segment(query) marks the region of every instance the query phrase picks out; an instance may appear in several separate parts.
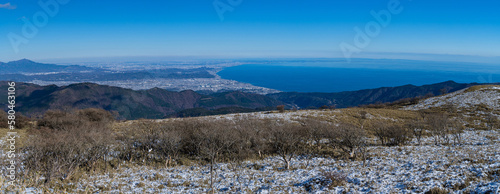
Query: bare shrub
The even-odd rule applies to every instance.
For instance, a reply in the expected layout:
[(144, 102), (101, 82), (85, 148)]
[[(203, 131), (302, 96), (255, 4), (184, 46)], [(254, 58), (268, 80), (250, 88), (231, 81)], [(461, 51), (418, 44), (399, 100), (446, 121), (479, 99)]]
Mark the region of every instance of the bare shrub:
[[(94, 169), (100, 160), (104, 160), (109, 151), (110, 145), (113, 140), (112, 132), (109, 126), (109, 121), (90, 121), (85, 117), (77, 116), (78, 114), (73, 112), (69, 113), (60, 111), (49, 111), (44, 116), (39, 129), (30, 130), (31, 135), (25, 148), (26, 156), (25, 160), (26, 168), (32, 173), (36, 173), (43, 174), (47, 183), (54, 179), (66, 179), (71, 177), (78, 168), (87, 171)], [(73, 120), (73, 123), (68, 122)]]
[(278, 104), (277, 109), (279, 112), (280, 113), (286, 112), (285, 111), (285, 106), (283, 105), (279, 105)]
[(17, 129), (21, 129), (34, 126), (30, 123), (31, 121), (31, 119), (27, 117), (20, 113), (16, 113), (15, 126)]
[(308, 118), (300, 121), (301, 124), (304, 129), (305, 135), (311, 140), (309, 145), (312, 147), (312, 143), (315, 143), (314, 144), (318, 150), (322, 148), (321, 140), (326, 138), (328, 134), (328, 130), (334, 127), (330, 123), (324, 122), (317, 120)]
[(124, 145), (121, 153), (120, 158), (130, 161), (138, 161), (147, 164), (151, 164), (165, 161), (165, 165), (168, 166), (172, 165), (174, 160), (178, 159), (179, 154), (182, 144), (183, 133), (176, 128), (176, 123), (167, 125), (158, 123), (153, 121), (148, 121), (143, 120), (126, 128), (122, 134), (118, 138)]
[(490, 112), (491, 113), (488, 113), (486, 117), (486, 121), (488, 125), (490, 130), (492, 130), (496, 128), (500, 125), (500, 121), (498, 117), (494, 114)]
[(463, 132), (464, 124), (461, 118), (451, 118), (445, 113), (433, 113), (431, 114), (427, 114), (425, 119), (428, 128), (434, 138), (436, 144), (440, 144), (442, 143), (449, 144), (451, 139), (450, 135), (452, 136), (455, 143), (461, 143), (461, 133)]
[(462, 134), (465, 127), (464, 128), (464, 123), (463, 119), (459, 118), (454, 118), (450, 120), (449, 127), (448, 126), (449, 131), (448, 132), (452, 135), (454, 143), (455, 144), (461, 144), (462, 142)]
[(1, 110), (0, 111), (0, 128), (8, 128), (8, 124), (7, 120), (8, 122), (7, 113), (5, 111)]
[(163, 130), (160, 134), (159, 138), (160, 140), (157, 145), (156, 149), (160, 150), (165, 161), (165, 167), (169, 167), (173, 164), (173, 160), (174, 160), (178, 159), (180, 150), (181, 150), (182, 146), (182, 132), (170, 127), (167, 130)]
[(114, 121), (113, 115), (112, 113), (102, 109), (90, 108), (86, 109), (79, 110), (76, 112), (79, 117), (84, 118), (88, 121), (93, 123), (96, 124), (108, 124)]
[(343, 186), (347, 181), (347, 176), (344, 174), (340, 172), (336, 171), (322, 171), (320, 177), (321, 175), (324, 179), (328, 180), (329, 184), (327, 185), (329, 189), (333, 189), (334, 187)]
[(367, 118), (368, 114), (366, 111), (360, 111), (358, 116), (355, 116), (358, 120), (362, 130), (363, 128), (364, 130), (364, 125)]
[(391, 124), (386, 122), (377, 122), (374, 126), (373, 130), (378, 138), (381, 142), (382, 145), (391, 146), (406, 145), (411, 138), (411, 136), (407, 129), (395, 124)]
[(193, 128), (191, 136), (192, 140), (190, 142), (196, 144), (194, 145), (198, 150), (199, 156), (200, 156), (208, 160), (210, 165), (210, 187), (214, 192), (213, 186), (215, 175), (214, 176), (215, 171), (214, 166), (219, 158), (220, 157), (226, 155), (231, 155), (235, 150), (231, 149), (237, 140), (236, 135), (232, 130), (234, 125), (228, 121), (222, 120), (218, 120), (214, 121), (205, 121), (196, 125), (196, 128)]
[(414, 119), (409, 122), (406, 126), (408, 128), (409, 132), (411, 132), (416, 139), (418, 144), (421, 145), (421, 141), (423, 136), (424, 135), (426, 126), (425, 127), (424, 117), (419, 115)]
[(432, 113), (434, 114), (430, 114), (426, 115), (426, 122), (433, 137), (436, 145), (442, 143), (442, 139), (445, 143), (449, 143), (448, 133), (447, 133), (449, 125), (449, 119), (447, 114), (443, 113)]
[(372, 131), (373, 131), (375, 136), (378, 138), (381, 143), (381, 145), (386, 145), (387, 141), (388, 141), (387, 138), (388, 129), (389, 125), (387, 123), (383, 122), (375, 122), (372, 127)]
[(96, 127), (103, 127), (108, 125), (114, 121), (113, 117), (111, 113), (105, 110), (99, 109), (91, 108), (89, 109), (85, 109), (73, 111), (50, 110), (44, 113), (43, 117), (37, 122), (37, 127), (45, 127), (58, 130), (67, 130), (79, 125), (91, 124)]
[(269, 148), (266, 143), (265, 137), (267, 137), (269, 132), (266, 128), (262, 120), (251, 117), (245, 117), (235, 121), (235, 126), (233, 130), (236, 134), (235, 138), (237, 139), (234, 145), (234, 155), (229, 158), (234, 161), (241, 161), (245, 159), (250, 158), (254, 156), (258, 156), (259, 158), (263, 158), (263, 154), (267, 152)]
[(43, 116), (39, 121), (38, 119), (37, 125), (39, 128), (43, 128), (43, 127), (52, 129), (61, 130), (66, 130), (72, 128), (81, 124), (84, 122), (84, 119), (78, 118), (73, 112), (69, 112), (58, 110), (50, 110), (46, 112), (45, 112)]
[[(15, 122), (14, 124), (15, 128), (20, 129), (22, 129), (31, 126), (30, 119), (27, 117), (18, 112), (16, 112), (15, 115)], [(9, 127), (8, 122), (8, 115), (5, 111), (1, 110), (0, 111), (0, 128), (7, 128)]]
[(170, 165), (172, 158), (179, 161), (188, 158), (197, 159), (208, 162), (210, 175), (210, 187), (213, 192), (213, 184), (217, 178), (217, 168), (216, 164), (220, 161), (240, 161), (249, 157), (265, 148), (262, 145), (264, 141), (261, 135), (264, 130), (262, 122), (255, 120), (225, 120), (184, 119), (161, 123), (163, 122), (140, 121), (130, 126), (120, 135), (119, 139), (124, 145), (120, 158), (127, 160), (131, 160), (141, 162), (145, 164), (153, 164), (162, 161), (166, 161), (166, 165)]
[(393, 125), (388, 128), (389, 136), (388, 146), (396, 146), (407, 145), (408, 143), (412, 138), (411, 133), (409, 133), (407, 129), (399, 125)]
[(304, 137), (301, 133), (301, 127), (297, 125), (291, 123), (280, 121), (273, 121), (269, 120), (265, 123), (269, 131), (269, 141), (270, 147), (274, 153), (278, 154), (281, 157), (285, 164), (285, 169), (290, 169), (290, 163), (293, 157), (297, 154), (300, 147), (300, 144)]
[(353, 125), (349, 124), (341, 123), (336, 127), (331, 130), (329, 140), (336, 148), (340, 148), (342, 151), (344, 156), (355, 160), (359, 152), (359, 154), (365, 155), (364, 150), (366, 149), (362, 149), (366, 146), (366, 132), (362, 129)]
[(245, 130), (238, 130), (236, 123), (228, 120), (184, 119), (162, 123), (151, 121), (141, 121), (127, 128), (125, 132), (118, 139), (125, 144), (122, 152), (120, 158), (127, 160), (141, 162), (145, 164), (153, 164), (164, 160), (167, 166), (171, 164), (172, 158), (176, 159), (189, 158), (199, 159), (208, 162), (210, 170), (210, 187), (213, 192), (213, 184), (217, 176), (216, 165), (220, 159), (240, 158), (239, 154), (246, 155), (243, 153), (249, 146), (247, 141), (242, 141), (242, 137), (250, 133), (243, 133)]
[(312, 193), (313, 193), (318, 189), (328, 188), (328, 189), (332, 190), (336, 187), (345, 185), (347, 181), (347, 176), (344, 174), (340, 172), (336, 171), (322, 171), (320, 175), (317, 177), (312, 178), (300, 184), (295, 184), (298, 186), (304, 186), (304, 188), (307, 192)]

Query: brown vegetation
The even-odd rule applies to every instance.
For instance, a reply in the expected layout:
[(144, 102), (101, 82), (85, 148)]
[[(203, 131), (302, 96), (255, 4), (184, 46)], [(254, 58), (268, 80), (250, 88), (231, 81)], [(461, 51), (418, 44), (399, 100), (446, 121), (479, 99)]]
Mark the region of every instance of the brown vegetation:
[(382, 145), (391, 146), (393, 146), (406, 145), (408, 141), (412, 138), (411, 133), (405, 128), (401, 126), (396, 124), (392, 124), (385, 122), (378, 122), (373, 126), (372, 130), (376, 133), (375, 134), (380, 141)]
[(345, 124), (341, 124), (331, 131), (329, 140), (335, 148), (339, 148), (343, 153), (344, 156), (353, 159), (355, 159), (359, 153), (364, 157), (365, 153), (364, 154), (365, 149), (363, 149), (366, 145), (366, 134), (365, 130), (350, 124)]
[(282, 113), (285, 112), (285, 106), (283, 105), (278, 105), (277, 108), (278, 112)]
[(488, 123), (489, 130), (493, 130), (494, 128), (498, 128), (500, 125), (500, 121), (498, 117), (499, 116), (497, 116), (491, 112), (487, 114), (485, 120), (486, 118), (487, 125)]
[[(48, 111), (37, 122), (36, 129), (29, 130), (31, 138), (25, 147), (26, 155), (25, 163), (29, 173), (45, 176), (45, 182), (56, 180), (76, 180), (76, 172), (88, 172), (108, 166), (115, 167), (119, 164), (128, 163), (169, 167), (177, 165), (186, 165), (192, 162), (198, 162), (210, 168), (210, 188), (217, 179), (217, 162), (235, 162), (268, 156), (278, 156), (283, 162), (284, 170), (292, 168), (292, 159), (299, 155), (313, 156), (320, 155), (366, 160), (368, 153), (368, 137), (375, 135), (383, 146), (406, 145), (414, 135), (419, 141), (427, 132), (435, 138), (436, 144), (448, 143), (453, 140), (457, 144), (461, 143), (460, 133), (464, 125), (459, 118), (446, 113), (434, 112), (417, 112), (383, 109), (362, 109), (356, 108), (327, 112), (333, 115), (329, 118), (319, 117), (312, 117), (297, 119), (290, 121), (267, 119), (239, 115), (229, 119), (212, 117), (200, 118), (172, 119), (159, 121), (143, 120), (116, 123), (116, 128), (112, 129), (111, 124), (115, 122), (111, 113), (97, 109), (89, 109), (70, 111)], [(332, 178), (335, 185), (342, 184), (342, 176), (335, 174), (324, 174), (323, 176)]]
[[(14, 118), (15, 123), (14, 125), (16, 129), (22, 129), (30, 126), (30, 118), (27, 117), (17, 112), (15, 115), (15, 120)], [(7, 128), (9, 127), (8, 122), (8, 115), (5, 111), (1, 110), (0, 111), (0, 128)]]
[(268, 138), (269, 145), (272, 151), (277, 154), (282, 158), (285, 163), (285, 168), (290, 170), (290, 163), (292, 159), (297, 153), (304, 139), (300, 126), (293, 124), (285, 122), (275, 121), (269, 121), (267, 126), (269, 131), (269, 140)]
[(321, 172), (321, 174), (322, 177), (329, 181), (328, 189), (333, 189), (334, 187), (343, 186), (347, 181), (347, 176), (344, 174), (340, 172), (336, 171), (325, 171)]
[(25, 161), (26, 167), (31, 173), (44, 175), (45, 182), (49, 182), (53, 179), (70, 179), (77, 169), (88, 171), (92, 170), (97, 165), (99, 161), (104, 161), (110, 150), (109, 149), (112, 142), (112, 134), (109, 126), (110, 122), (106, 119), (111, 118), (111, 114), (103, 110), (91, 109), (87, 109), (73, 112), (51, 111), (47, 112), (38, 124), (38, 129), (31, 130), (32, 137), (28, 141), (25, 147), (26, 155)]

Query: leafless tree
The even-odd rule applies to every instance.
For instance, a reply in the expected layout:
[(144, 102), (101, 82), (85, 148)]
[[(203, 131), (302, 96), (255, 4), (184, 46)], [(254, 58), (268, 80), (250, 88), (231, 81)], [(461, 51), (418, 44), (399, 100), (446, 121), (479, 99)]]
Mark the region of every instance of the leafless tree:
[(296, 155), (299, 148), (300, 144), (303, 139), (303, 135), (301, 133), (300, 126), (286, 122), (280, 121), (273, 121), (267, 122), (267, 126), (270, 133), (269, 142), (270, 146), (276, 154), (277, 154), (281, 157), (285, 164), (285, 169), (290, 169), (290, 165), (292, 158)]
[(445, 143), (449, 143), (448, 133), (449, 129), (449, 118), (447, 114), (443, 113), (435, 113), (431, 114), (426, 115), (426, 122), (433, 137), (436, 145), (441, 143), (441, 138)]
[(408, 133), (407, 128), (404, 128), (399, 125), (386, 122), (378, 121), (380, 122), (375, 123), (373, 129), (373, 130), (378, 138), (381, 142), (382, 145), (392, 146), (405, 145), (410, 139), (410, 133)]
[(381, 145), (386, 145), (386, 144), (388, 140), (388, 134), (387, 136), (389, 126), (386, 122), (378, 121), (380, 122), (375, 122), (373, 126), (372, 125), (372, 130), (373, 130), (375, 135), (379, 140), (381, 143)]
[(174, 123), (168, 125), (164, 124), (162, 125), (158, 125), (158, 138), (155, 143), (154, 149), (161, 153), (162, 158), (165, 160), (165, 167), (169, 167), (173, 164), (173, 160), (178, 159), (179, 154), (182, 147), (182, 141), (184, 137), (183, 132), (178, 129)]
[(450, 122), (449, 126), (450, 132), (453, 138), (454, 144), (461, 144), (462, 142), (462, 134), (465, 127), (464, 126), (464, 121), (460, 118), (454, 118), (449, 121)]
[(422, 117), (418, 116), (415, 119), (410, 121), (407, 125), (408, 130), (412, 132), (414, 137), (418, 140), (417, 141), (418, 145), (421, 145), (421, 140), (424, 134), (425, 130), (425, 125), (424, 120)]
[(232, 124), (227, 121), (216, 121), (208, 122), (208, 125), (201, 125), (193, 131), (195, 136), (197, 136), (195, 139), (199, 142), (200, 154), (209, 160), (210, 168), (210, 175), (211, 173), (210, 184), (211, 192), (214, 193), (213, 185), (214, 183), (214, 173), (216, 173), (214, 167), (217, 162), (218, 157), (224, 155), (228, 155), (232, 154), (233, 149), (230, 149), (235, 143), (237, 139), (233, 130)]
[(321, 121), (314, 119), (309, 118), (301, 120), (300, 121), (300, 122), (307, 136), (311, 140), (310, 142), (310, 147), (313, 142), (314, 144), (318, 150), (322, 148), (321, 140), (326, 138), (329, 129), (334, 127), (334, 126), (327, 122)]
[(337, 127), (336, 127), (331, 131), (329, 141), (333, 143), (336, 148), (340, 148), (343, 152), (345, 156), (355, 160), (356, 154), (358, 152), (364, 155), (362, 152), (363, 151), (362, 147), (366, 146), (366, 132), (362, 129), (353, 125), (349, 124), (342, 123)]

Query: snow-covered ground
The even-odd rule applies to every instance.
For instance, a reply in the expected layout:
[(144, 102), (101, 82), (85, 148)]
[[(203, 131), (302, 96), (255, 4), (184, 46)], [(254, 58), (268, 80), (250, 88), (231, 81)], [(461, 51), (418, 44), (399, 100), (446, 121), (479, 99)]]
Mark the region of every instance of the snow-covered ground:
[[(464, 145), (439, 146), (433, 145), (432, 138), (424, 138), (423, 145), (419, 146), (414, 141), (411, 145), (396, 147), (381, 147), (377, 146), (368, 148), (370, 156), (363, 167), (363, 161), (338, 160), (330, 158), (309, 158), (302, 156), (294, 157), (291, 170), (282, 170), (283, 162), (277, 157), (271, 157), (258, 161), (247, 161), (239, 165), (224, 163), (217, 165), (216, 179), (214, 186), (218, 192), (227, 193), (340, 193), (422, 193), (434, 188), (441, 188), (453, 193), (500, 193), (500, 131), (495, 131), (466, 131), (463, 136)], [(143, 166), (127, 167), (123, 166), (115, 172), (93, 176), (77, 183), (77, 187), (80, 193), (86, 191), (104, 193), (202, 193), (207, 192), (210, 184), (209, 166), (193, 165), (195, 166), (180, 166), (169, 168), (156, 168)], [(329, 189), (325, 184), (329, 182), (322, 175), (323, 171), (339, 172), (346, 175), (346, 181), (344, 185)], [(36, 193), (36, 189), (30, 187), (29, 192)]]
[(308, 117), (317, 117), (326, 116), (330, 117), (335, 116), (331, 114), (334, 113), (341, 113), (341, 110), (331, 110), (327, 111), (313, 110), (307, 110), (303, 111), (296, 111), (280, 113), (274, 112), (265, 113), (265, 112), (243, 113), (234, 114), (220, 115), (206, 117), (206, 118), (225, 119), (231, 119), (229, 120), (247, 117), (249, 117), (257, 119), (278, 119), (282, 120), (291, 121), (301, 119)]
[[(368, 161), (353, 161), (322, 157), (297, 156), (292, 161), (290, 170), (283, 170), (283, 163), (279, 157), (269, 157), (262, 160), (246, 161), (240, 164), (226, 163), (217, 163), (214, 187), (218, 193), (377, 193), (422, 193), (437, 188), (453, 193), (500, 193), (500, 130), (483, 131), (469, 129), (462, 134), (462, 145), (434, 145), (434, 139), (430, 137), (422, 139), (422, 145), (417, 145), (416, 139), (406, 146), (389, 147), (375, 146), (368, 147)], [(76, 187), (75, 193), (89, 192), (97, 193), (209, 193), (210, 181), (209, 165), (178, 166), (169, 168), (156, 168), (148, 166), (139, 166), (124, 163), (121, 167), (105, 174), (97, 174), (70, 185)], [(460, 110), (483, 104), (494, 110), (500, 110), (500, 87), (491, 87), (472, 91), (463, 90), (445, 95), (427, 99), (416, 105), (406, 107), (407, 110), (416, 110), (453, 104)], [(278, 113), (249, 113), (204, 117), (204, 119), (224, 119), (235, 120), (250, 117), (258, 119), (276, 119), (292, 121), (300, 118), (313, 117), (333, 119), (341, 116), (349, 110), (335, 110), (323, 111), (315, 110)], [(345, 175), (345, 182), (339, 186), (328, 187), (329, 180), (324, 176), (324, 172), (339, 173)], [(39, 188), (28, 188), (25, 193), (41, 193)], [(374, 112), (376, 118), (385, 118)], [(157, 122), (168, 122), (168, 120), (157, 120)]]
[(425, 109), (433, 107), (440, 107), (449, 104), (454, 104), (458, 109), (471, 107), (483, 104), (490, 108), (494, 110), (500, 109), (500, 87), (491, 86), (493, 87), (488, 87), (479, 89), (475, 91), (466, 91), (469, 89), (465, 89), (441, 96), (429, 98), (415, 105), (409, 106), (404, 109), (408, 110), (416, 110)]

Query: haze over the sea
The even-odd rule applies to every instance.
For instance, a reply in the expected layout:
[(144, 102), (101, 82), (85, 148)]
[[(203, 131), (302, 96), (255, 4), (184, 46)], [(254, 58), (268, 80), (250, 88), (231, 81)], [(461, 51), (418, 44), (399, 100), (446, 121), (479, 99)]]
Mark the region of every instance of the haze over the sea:
[(223, 78), (234, 80), (260, 86), (288, 92), (335, 92), (350, 91), (383, 87), (389, 87), (400, 86), (409, 84), (418, 85), (432, 84), (451, 80), (460, 83), (487, 83), (500, 82), (500, 66), (491, 64), (471, 63), (443, 62), (423, 61), (358, 59), (348, 64), (341, 61), (319, 61), (271, 62), (268, 64), (252, 64), (230, 67), (226, 68), (217, 74)]

